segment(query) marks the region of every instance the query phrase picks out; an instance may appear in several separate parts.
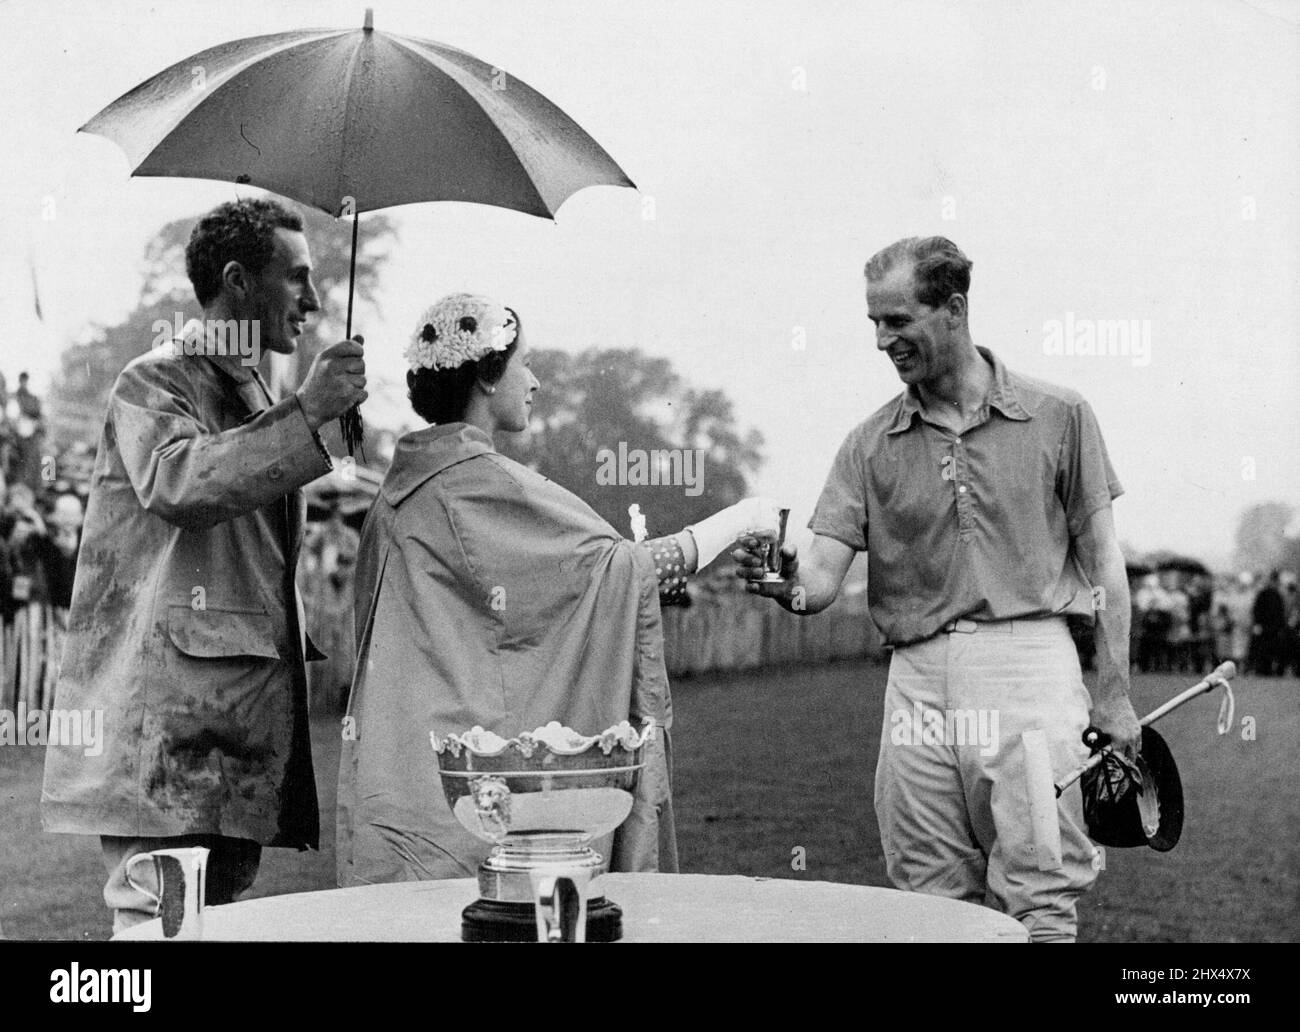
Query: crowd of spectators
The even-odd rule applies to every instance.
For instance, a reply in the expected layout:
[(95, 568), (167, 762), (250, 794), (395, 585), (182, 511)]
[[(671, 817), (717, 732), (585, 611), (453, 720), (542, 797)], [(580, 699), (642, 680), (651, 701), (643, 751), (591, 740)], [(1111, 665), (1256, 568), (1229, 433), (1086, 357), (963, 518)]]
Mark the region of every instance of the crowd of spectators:
[(1132, 591), (1132, 659), (1141, 671), (1203, 673), (1225, 660), (1233, 660), (1241, 672), (1265, 676), (1300, 675), (1300, 600), (1295, 573), (1275, 570), (1266, 576), (1243, 572), (1233, 577), (1170, 570), (1145, 575)]
[(55, 675), (46, 657), (56, 655), (71, 599), (87, 490), (86, 445), (65, 458), (51, 455), (46, 445), (46, 429), (41, 400), (30, 390), (28, 373), (19, 374), (17, 389), (10, 393), (5, 376), (0, 372), (0, 709), (21, 698), (39, 706)]

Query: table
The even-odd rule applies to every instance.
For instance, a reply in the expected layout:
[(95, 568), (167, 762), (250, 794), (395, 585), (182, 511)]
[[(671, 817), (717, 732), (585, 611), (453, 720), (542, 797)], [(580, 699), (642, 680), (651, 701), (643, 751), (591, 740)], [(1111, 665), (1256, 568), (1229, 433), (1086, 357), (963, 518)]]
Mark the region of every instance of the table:
[[(826, 882), (692, 874), (607, 874), (600, 879), (606, 896), (623, 908), (624, 942), (929, 942), (1027, 942), (1026, 928), (1008, 916), (975, 904), (891, 889)], [(407, 882), (266, 897), (205, 909), (204, 940), (245, 941), (350, 941), (419, 942), (460, 940), (460, 912), (479, 895), (475, 878), (439, 881)], [(140, 924), (114, 937), (118, 941), (162, 939), (160, 920)]]

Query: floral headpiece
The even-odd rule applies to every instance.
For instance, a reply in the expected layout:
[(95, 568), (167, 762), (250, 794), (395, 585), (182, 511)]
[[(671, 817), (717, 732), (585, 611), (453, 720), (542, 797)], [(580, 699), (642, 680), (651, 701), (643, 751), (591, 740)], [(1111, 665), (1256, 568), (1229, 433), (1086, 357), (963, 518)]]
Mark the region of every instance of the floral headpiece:
[(403, 355), (412, 371), (420, 369), (451, 369), (470, 361), (478, 361), (490, 352), (504, 351), (515, 340), (518, 330), (517, 320), (504, 306), (486, 297), (461, 293), (444, 297), (424, 312), (414, 333), (403, 349)]

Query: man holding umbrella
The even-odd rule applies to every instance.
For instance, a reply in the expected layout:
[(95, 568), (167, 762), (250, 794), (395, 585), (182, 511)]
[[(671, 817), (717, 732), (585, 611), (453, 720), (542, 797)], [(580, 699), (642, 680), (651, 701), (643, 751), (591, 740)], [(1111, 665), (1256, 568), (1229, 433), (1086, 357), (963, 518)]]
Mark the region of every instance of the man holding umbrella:
[(157, 903), (125, 878), (126, 863), (140, 852), (182, 846), (208, 847), (207, 903), (230, 902), (254, 882), (263, 846), (318, 847), (319, 819), (308, 734), (305, 660), (319, 658), (305, 635), (294, 578), (303, 525), (301, 486), (331, 470), (317, 429), (367, 397), (360, 337), (322, 350), (298, 392), (278, 402), (230, 335), (252, 329), (264, 349), (291, 354), (308, 316), (320, 308), (301, 218), (271, 200), (244, 200), (219, 206), (196, 225), (186, 252), (187, 270), (209, 327), (198, 340), (148, 352), (127, 365), (113, 386), (96, 459), (56, 698), (58, 708), (102, 715), (103, 740), (95, 747), (49, 746), (41, 809), (46, 831), (100, 835), (108, 876), (104, 894), (119, 930), (154, 916)]
[[(950, 240), (934, 237), (901, 239), (875, 255), (865, 267), (868, 316), (876, 326), (877, 348), (887, 354), (906, 389), (852, 431), (839, 450), (810, 525), (815, 537), (805, 557), (783, 548), (782, 582), (747, 585), (796, 613), (814, 613), (832, 604), (855, 553), (867, 550), (870, 614), (893, 649), (874, 799), (889, 877), (899, 888), (996, 905), (1025, 924), (1034, 941), (1071, 941), (1076, 934), (1076, 900), (1097, 877), (1078, 791), (1062, 795), (1058, 806), (1059, 856), (1038, 849), (1031, 811), (1044, 792), (1053, 799), (1049, 765), (1061, 775), (1088, 756), (1080, 738), (1090, 722), (1111, 739), (1116, 750), (1133, 757), (1141, 729), (1128, 697), (1128, 593), (1124, 561), (1115, 536), (1110, 502), (1121, 492), (1090, 406), (1075, 392), (1011, 373), (991, 351), (973, 345), (967, 317), (971, 262)], [(1096, 615), (1099, 685), (1089, 700), (1065, 618)], [(752, 582), (764, 577), (757, 540), (735, 552), (739, 574)], [(974, 724), (992, 731), (992, 742), (965, 736)], [(1029, 753), (1031, 739), (1045, 751), (1040, 768)]]

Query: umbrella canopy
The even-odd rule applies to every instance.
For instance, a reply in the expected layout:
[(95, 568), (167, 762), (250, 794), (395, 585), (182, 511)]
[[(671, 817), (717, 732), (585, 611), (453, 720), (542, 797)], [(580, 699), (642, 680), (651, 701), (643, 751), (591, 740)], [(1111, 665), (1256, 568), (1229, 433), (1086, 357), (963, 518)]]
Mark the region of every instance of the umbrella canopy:
[[(305, 30), (247, 38), (209, 48), (162, 71), (109, 105), (80, 129), (110, 139), (126, 153), (134, 175), (215, 179), (259, 186), (339, 216), (402, 204), (430, 201), (476, 202), (551, 218), (569, 196), (588, 185), (635, 186), (627, 175), (586, 132), (545, 97), (495, 66), (442, 43), (374, 31), (372, 11), (367, 9), (362, 30)], [(359, 411), (354, 406), (340, 421), (349, 454), (363, 437)], [(345, 334), (352, 337), (352, 307), (358, 227), (355, 219)]]
[(134, 175), (215, 179), (259, 186), (336, 215), (424, 201), (472, 201), (550, 218), (573, 192), (590, 185), (634, 186), (626, 174), (582, 128), (541, 94), (487, 62), (441, 43), (375, 31), (369, 10), (360, 30), (302, 30), (241, 39), (210, 48), (167, 68), (119, 98), (81, 128), (112, 140), (126, 153)]

